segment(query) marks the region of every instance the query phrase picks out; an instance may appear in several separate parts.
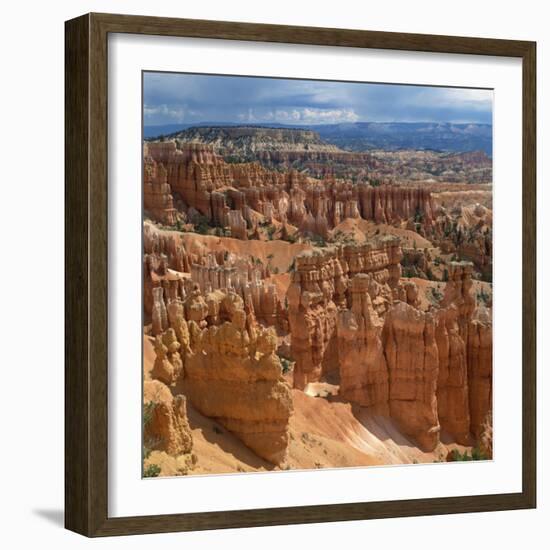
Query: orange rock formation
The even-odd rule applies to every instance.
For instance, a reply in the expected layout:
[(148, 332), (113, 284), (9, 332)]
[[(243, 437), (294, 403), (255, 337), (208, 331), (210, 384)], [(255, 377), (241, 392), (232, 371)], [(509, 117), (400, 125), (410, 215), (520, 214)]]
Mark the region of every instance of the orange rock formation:
[(238, 295), (231, 293), (223, 296), (220, 302), (220, 319), (228, 319), (220, 325), (213, 325), (200, 329), (196, 322), (190, 320), (190, 331), (192, 335), (191, 353), (186, 357), (184, 390), (196, 409), (207, 416), (215, 419), (238, 437), (259, 456), (278, 465), (284, 461), (288, 444), (288, 422), (293, 409), (289, 387), (284, 380), (279, 359), (275, 354), (277, 339), (273, 329), (264, 329), (256, 325), (250, 314), (245, 313), (243, 301)]
[[(254, 231), (260, 221), (289, 223), (304, 231), (327, 237), (328, 231), (347, 218), (363, 218), (382, 223), (396, 223), (417, 216), (427, 229), (431, 226), (434, 216), (430, 191), (420, 188), (382, 186), (374, 188), (364, 183), (354, 185), (351, 181), (337, 180), (330, 176), (322, 180), (315, 179), (293, 170), (282, 172), (269, 170), (257, 163), (227, 164), (208, 144), (180, 143), (179, 148), (175, 141), (146, 143), (144, 162), (146, 167), (147, 205), (152, 216), (163, 223), (172, 216), (172, 204), (164, 196), (171, 191), (179, 194), (184, 204), (182, 215), (191, 221), (198, 221), (202, 215), (212, 224), (230, 228), (232, 237), (247, 239), (249, 229)], [(160, 178), (164, 186), (156, 192), (165, 198), (157, 200), (149, 182)]]
[[(166, 305), (168, 321), (171, 326), (155, 339), (156, 358), (150, 376), (163, 382), (180, 388), (199, 412), (214, 419), (238, 437), (259, 456), (278, 465), (284, 461), (288, 444), (288, 424), (292, 409), (289, 387), (283, 378), (280, 361), (275, 352), (277, 341), (274, 329), (260, 327), (251, 310), (246, 311), (244, 301), (237, 293), (216, 291), (204, 297), (196, 285), (183, 302), (174, 299)], [(165, 300), (161, 295), (163, 289), (158, 287), (159, 300)]]
[[(207, 221), (212, 236), (157, 229), (149, 220), (144, 225), (144, 330), (156, 353), (144, 391), (144, 403), (153, 403), (153, 413), (145, 433), (158, 453), (189, 456), (193, 444), (187, 420), (185, 398), (194, 413), (219, 423), (263, 459), (277, 465), (285, 465), (289, 444), (289, 425), (293, 409), (293, 395), (325, 380), (339, 387), (339, 399), (354, 411), (391, 417), (391, 424), (413, 439), (424, 453), (439, 448), (441, 431), (463, 446), (477, 443), (487, 456), (492, 456), (492, 324), (489, 298), (479, 307), (472, 294), (473, 271), (471, 262), (449, 262), (441, 292), (427, 301), (422, 281), (405, 278), (428, 273), (434, 256), (456, 253), (476, 264), (476, 277), (492, 274), (492, 211), (479, 204), (465, 207), (434, 201), (431, 188), (412, 185), (370, 185), (336, 178), (326, 171), (322, 180), (291, 170), (284, 172), (266, 169), (263, 164), (226, 162), (209, 145), (168, 141), (144, 145), (144, 208), (153, 220), (169, 226), (193, 224), (195, 230)], [(400, 235), (429, 236), (421, 246), (403, 251), (398, 237), (363, 235), (365, 242), (327, 246), (313, 235), (345, 242), (337, 233), (347, 224), (353, 227), (370, 226)], [(292, 393), (286, 381), (277, 352), (294, 362)], [(280, 149), (262, 163), (285, 164), (294, 157)], [(323, 163), (338, 151), (308, 151), (311, 163)], [(342, 153), (341, 162), (362, 162), (358, 155)], [(276, 253), (282, 249), (264, 245), (285, 245), (284, 261)], [(185, 459), (173, 468), (183, 471), (191, 464)], [(287, 239), (298, 243), (276, 241), (279, 235)]]
[(192, 452), (193, 442), (191, 432), (187, 418), (186, 399), (182, 394), (174, 397), (167, 386), (157, 380), (146, 380), (144, 384), (143, 405), (149, 405), (149, 412), (150, 416), (145, 423), (144, 441), (148, 443), (156, 450), (164, 451), (171, 455), (185, 454)]
[(428, 312), (424, 312), (404, 302), (397, 302), (391, 309), (386, 318), (384, 341), (384, 351), (388, 365), (390, 391), (389, 396), (390, 415), (398, 422), (404, 433), (415, 438), (422, 450), (433, 450), (439, 441), (440, 424), (439, 426), (436, 394), (439, 365), (438, 350), (435, 339), (435, 325), (433, 315)]
[(402, 254), (398, 239), (385, 237), (376, 242), (318, 250), (296, 256), (296, 268), (287, 294), (292, 356), (296, 362), (294, 369), (294, 386), (302, 390), (310, 382), (317, 382), (336, 370), (339, 376), (340, 394), (343, 398), (394, 418), (405, 434), (414, 437), (423, 450), (433, 450), (439, 442), (441, 427), (463, 445), (472, 444), (473, 438), (479, 441), (491, 410), (492, 360), (491, 315), (484, 307), (476, 310), (472, 291), (472, 265), (466, 262), (451, 263), (448, 283), (440, 304), (422, 310), (416, 284), (409, 280), (400, 280), (400, 261)]
[[(372, 288), (373, 297), (372, 304), (374, 311), (381, 314), (385, 312), (392, 299), (392, 293), (398, 282), (401, 270), (400, 264), (401, 252), (398, 239), (387, 237), (380, 240), (379, 245), (374, 246), (369, 242), (358, 245), (354, 244), (302, 253), (296, 257), (292, 282), (287, 293), (289, 322), (292, 339), (292, 353), (296, 363), (294, 371), (294, 386), (301, 389), (311, 382), (315, 382), (337, 362), (340, 347), (337, 343), (337, 328), (338, 308), (347, 308), (349, 279), (360, 273), (369, 275), (368, 282), (363, 283)], [(342, 391), (346, 391), (345, 382)], [(359, 288), (360, 280), (355, 287)], [(343, 318), (340, 324), (344, 326)]]
[(341, 309), (338, 314), (338, 338), (340, 381), (340, 394), (346, 399), (367, 407), (375, 407), (379, 413), (389, 413), (388, 405), (389, 391), (388, 369), (382, 341), (383, 319), (375, 310), (369, 289), (373, 287), (374, 280), (363, 272), (352, 277), (350, 284), (350, 308)]
[(163, 164), (155, 162), (148, 154), (148, 148), (146, 144), (144, 147), (144, 161), (143, 192), (144, 209), (148, 211), (153, 218), (167, 225), (172, 225), (176, 223), (177, 216), (177, 212), (173, 204), (173, 199), (171, 187), (167, 182), (167, 171)]
[(144, 308), (146, 316), (151, 316), (152, 332), (155, 336), (161, 333), (171, 326), (165, 302), (178, 300), (183, 301), (198, 287), (199, 291), (207, 297), (209, 293), (219, 290), (236, 292), (241, 296), (247, 309), (251, 310), (258, 320), (269, 326), (275, 326), (285, 330), (287, 326), (287, 313), (277, 293), (276, 285), (268, 281), (271, 272), (264, 263), (226, 253), (203, 250), (198, 253), (190, 253), (177, 234), (160, 231), (148, 224), (144, 224)]

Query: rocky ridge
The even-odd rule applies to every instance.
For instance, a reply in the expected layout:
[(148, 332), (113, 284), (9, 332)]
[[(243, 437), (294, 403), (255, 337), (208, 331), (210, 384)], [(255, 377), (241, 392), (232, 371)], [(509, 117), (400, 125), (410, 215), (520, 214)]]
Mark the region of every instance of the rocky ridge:
[[(279, 224), (291, 231), (295, 228), (304, 233), (311, 233), (326, 238), (330, 230), (347, 218), (361, 218), (381, 223), (397, 223), (405, 221), (414, 216), (421, 220), (426, 232), (431, 230), (434, 209), (430, 192), (421, 188), (387, 186), (373, 187), (365, 183), (355, 183), (330, 177), (318, 181), (294, 170), (280, 172), (267, 170), (257, 163), (229, 164), (215, 153), (212, 146), (191, 143), (178, 146), (174, 141), (146, 143), (144, 161), (148, 173), (160, 175), (162, 189), (155, 193), (148, 191), (145, 207), (151, 216), (159, 221), (173, 218), (173, 203), (166, 198), (170, 193), (182, 200), (179, 215), (183, 223), (200, 221), (202, 216), (211, 226), (228, 227), (232, 236), (243, 239), (253, 236), (261, 225)], [(158, 164), (166, 167), (166, 178), (164, 171)], [(153, 176), (148, 176), (147, 185)]]
[[(492, 181), (492, 162), (490, 156), (490, 131), (486, 137), (489, 143), (488, 151), (473, 148), (474, 142), (469, 142), (466, 136), (473, 137), (466, 129), (465, 133), (456, 125), (440, 135), (440, 147), (413, 147), (416, 139), (406, 140), (399, 146), (382, 148), (374, 144), (379, 138), (391, 140), (392, 124), (380, 127), (381, 132), (374, 142), (345, 138), (346, 130), (331, 132), (329, 124), (311, 128), (271, 128), (260, 126), (196, 126), (163, 137), (163, 141), (174, 140), (181, 148), (190, 143), (212, 146), (214, 151), (229, 162), (259, 162), (266, 168), (287, 171), (294, 167), (314, 177), (330, 176), (351, 179), (356, 183), (369, 180), (384, 182), (426, 181), (488, 183)], [(427, 137), (433, 129), (426, 129), (415, 134), (416, 138)], [(457, 141), (463, 141), (463, 148), (457, 147)]]
[(438, 444), (441, 427), (462, 444), (470, 444), (481, 432), (481, 426), (490, 411), (492, 366), (490, 338), (491, 316), (485, 309), (477, 309), (471, 291), (471, 264), (464, 262), (451, 264), (450, 278), (440, 303), (425, 310), (421, 309), (415, 282), (400, 279), (401, 250), (398, 241), (386, 238), (375, 244), (345, 246), (296, 256), (296, 269), (288, 291), (289, 319), (293, 356), (296, 361), (294, 372), (294, 386), (302, 389), (328, 375), (336, 363), (340, 378), (340, 395), (374, 411), (388, 414), (399, 422), (404, 432), (415, 438), (423, 449), (433, 449)]

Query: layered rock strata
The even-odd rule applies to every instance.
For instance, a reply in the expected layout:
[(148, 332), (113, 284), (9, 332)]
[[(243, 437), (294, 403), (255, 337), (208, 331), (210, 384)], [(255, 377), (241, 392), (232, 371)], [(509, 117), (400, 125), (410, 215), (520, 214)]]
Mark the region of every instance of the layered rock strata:
[(154, 347), (156, 355), (155, 361), (151, 372), (151, 376), (167, 385), (174, 385), (183, 372), (183, 362), (179, 351), (181, 346), (176, 337), (175, 331), (171, 328), (156, 336)]
[(404, 433), (414, 438), (423, 450), (433, 450), (439, 442), (440, 429), (444, 430), (458, 442), (467, 445), (479, 440), (486, 431), (487, 419), (492, 407), (492, 341), (491, 312), (483, 307), (476, 308), (472, 290), (472, 265), (467, 262), (454, 262), (449, 265), (449, 279), (439, 303), (423, 310), (417, 286), (412, 280), (400, 279), (402, 254), (398, 239), (385, 238), (375, 242), (317, 250), (297, 256), (292, 281), (287, 293), (292, 356), (295, 361), (294, 386), (301, 389), (311, 382), (318, 382), (334, 372), (338, 372), (341, 397), (382, 414), (389, 414), (400, 426)]
[[(277, 345), (276, 332), (271, 328), (262, 328), (257, 322), (252, 311), (247, 309), (241, 297), (237, 293), (216, 291), (204, 298), (197, 286), (181, 304), (170, 302), (167, 307), (169, 321), (172, 326), (157, 338), (155, 348), (157, 355), (151, 376), (167, 383), (176, 384), (199, 412), (217, 421), (238, 437), (259, 456), (275, 464), (281, 464), (285, 459), (289, 440), (288, 423), (293, 409), (289, 387), (283, 378), (281, 363), (275, 352)], [(179, 327), (181, 336), (179, 341), (174, 327)]]
[(187, 417), (186, 397), (180, 394), (174, 397), (168, 387), (157, 380), (148, 380), (144, 382), (143, 401), (147, 418), (144, 418), (144, 441), (149, 451), (154, 450), (163, 451), (171, 455), (177, 455), (191, 453), (193, 446), (192, 434)]
[(438, 319), (436, 336), (440, 359), (439, 364), (439, 374), (437, 390), (439, 418), (442, 428), (454, 436), (459, 443), (469, 444), (471, 440), (470, 435), (470, 420), (468, 374), (468, 335), (473, 313), (475, 308), (475, 301), (471, 292), (472, 282), (472, 264), (465, 262), (451, 263), (449, 267), (449, 280), (446, 286), (444, 296), (437, 313)]
[(183, 302), (197, 287), (204, 296), (219, 290), (235, 292), (241, 296), (247, 308), (255, 314), (256, 319), (269, 326), (274, 326), (285, 331), (288, 327), (286, 310), (277, 292), (276, 285), (266, 280), (271, 274), (267, 265), (227, 253), (203, 251), (199, 254), (187, 251), (180, 237), (175, 233), (162, 232), (148, 224), (144, 224), (144, 312), (147, 318), (151, 318), (153, 336), (160, 334), (170, 326), (166, 309), (166, 303), (178, 300)]
[(369, 153), (344, 151), (335, 145), (322, 140), (316, 132), (300, 129), (248, 127), (197, 127), (188, 129), (171, 136), (181, 148), (186, 143), (192, 143), (212, 146), (216, 153), (226, 158), (243, 162), (257, 160), (264, 166), (280, 170), (289, 169), (295, 164), (315, 177), (328, 173), (335, 173), (341, 176), (364, 174), (370, 169), (371, 157)]
[(160, 163), (155, 162), (151, 157), (147, 155), (147, 146), (145, 146), (143, 181), (143, 205), (145, 210), (155, 219), (166, 225), (175, 225), (177, 218), (177, 211), (174, 207), (172, 192), (171, 188), (167, 181), (167, 172), (164, 166)]
[(354, 276), (350, 282), (350, 308), (339, 310), (337, 327), (338, 337), (340, 384), (340, 393), (345, 399), (367, 407), (373, 407), (379, 413), (389, 413), (388, 405), (389, 389), (388, 368), (382, 340), (382, 333), (384, 322), (374, 308), (369, 288), (373, 287), (373, 279), (366, 274), (361, 273)]
[(470, 431), (478, 441), (488, 429), (487, 425), (493, 423), (488, 420), (492, 413), (492, 323), (491, 312), (482, 306), (475, 313), (469, 326), (467, 355), (468, 359), (468, 381), (470, 413)]
[(289, 441), (288, 422), (293, 409), (290, 390), (283, 377), (280, 361), (275, 352), (277, 341), (274, 329), (253, 328), (253, 324), (247, 318), (242, 299), (235, 294), (227, 294), (221, 302), (221, 316), (227, 318), (226, 322), (200, 329), (195, 325), (192, 329), (193, 339), (192, 352), (186, 360), (186, 376), (184, 382), (184, 390), (195, 407), (203, 414), (215, 419), (238, 437), (259, 456), (275, 464), (281, 464), (285, 459)]
[[(326, 237), (329, 231), (347, 218), (362, 218), (380, 223), (398, 223), (414, 218), (429, 232), (434, 216), (434, 208), (430, 193), (427, 189), (384, 185), (374, 188), (364, 182), (356, 184), (349, 180), (336, 179), (330, 175), (321, 180), (309, 177), (292, 169), (283, 172), (268, 170), (258, 163), (227, 163), (208, 145), (167, 141), (146, 143), (144, 161), (148, 171), (162, 171), (162, 181), (182, 199), (182, 216), (198, 223), (202, 215), (211, 225), (229, 228), (232, 236), (243, 240), (256, 230), (259, 223), (289, 223), (304, 232)], [(160, 211), (154, 207), (151, 212), (154, 217)], [(164, 220), (168, 214), (158, 214)], [(166, 168), (164, 172), (158, 166)]]
[[(400, 264), (401, 252), (398, 239), (386, 237), (374, 243), (354, 244), (302, 253), (295, 258), (295, 268), (287, 295), (292, 355), (296, 362), (294, 370), (294, 386), (302, 390), (309, 382), (317, 382), (323, 374), (335, 368), (340, 350), (337, 340), (338, 309), (344, 309), (353, 302), (353, 296), (348, 293), (349, 280), (359, 274), (368, 274), (368, 280), (357, 279), (355, 288), (365, 285), (371, 288), (372, 297), (370, 306), (376, 314), (384, 314), (393, 299), (393, 293), (400, 278), (401, 268)], [(340, 318), (340, 326), (344, 326), (345, 320)], [(341, 342), (345, 350), (347, 345)]]
[(391, 309), (386, 318), (384, 329), (384, 353), (388, 364), (389, 386), (389, 401), (390, 415), (395, 418), (405, 434), (413, 437), (424, 451), (432, 451), (439, 441), (440, 427), (438, 417), (437, 399), (436, 395), (439, 367), (439, 358), (435, 335), (435, 322), (432, 313), (422, 311), (404, 302), (397, 302)]

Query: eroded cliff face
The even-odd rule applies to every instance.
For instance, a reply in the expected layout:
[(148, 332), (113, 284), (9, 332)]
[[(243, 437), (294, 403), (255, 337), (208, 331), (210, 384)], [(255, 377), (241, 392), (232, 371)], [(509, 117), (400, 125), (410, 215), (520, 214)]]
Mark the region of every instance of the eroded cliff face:
[(335, 249), (324, 252), (316, 251), (300, 254), (295, 259), (295, 268), (287, 294), (289, 327), (291, 335), (291, 347), (292, 355), (296, 362), (294, 370), (294, 387), (303, 390), (308, 383), (318, 381), (332, 358), (339, 352), (335, 340), (335, 333), (337, 318), (336, 300), (342, 299), (339, 295), (339, 290), (344, 288), (344, 275)]
[(155, 219), (166, 225), (172, 225), (176, 223), (177, 217), (177, 211), (174, 207), (173, 201), (172, 190), (167, 181), (167, 172), (163, 164), (155, 162), (148, 152), (148, 146), (144, 145), (144, 152), (143, 193), (143, 205), (145, 210)]
[(189, 143), (211, 146), (216, 153), (226, 158), (242, 162), (259, 161), (263, 166), (280, 170), (288, 170), (297, 164), (301, 171), (306, 170), (315, 178), (333, 173), (339, 177), (365, 175), (371, 164), (370, 153), (345, 151), (333, 144), (322, 140), (316, 132), (300, 129), (274, 128), (243, 126), (245, 127), (194, 127), (171, 136), (181, 148)]
[(186, 360), (184, 390), (193, 404), (202, 414), (215, 419), (238, 437), (259, 456), (278, 465), (284, 461), (288, 444), (288, 422), (293, 409), (289, 385), (283, 380), (281, 363), (275, 352), (277, 345), (276, 335), (273, 329), (265, 329), (256, 325), (245, 312), (242, 299), (235, 294), (226, 294), (220, 304), (220, 316), (229, 319), (219, 325), (211, 325), (202, 329), (193, 321), (191, 326), (192, 340), (191, 351)]
[(366, 185), (361, 185), (359, 189), (359, 199), (362, 217), (366, 219), (371, 219), (378, 223), (393, 223), (414, 218), (426, 228), (431, 228), (434, 218), (434, 206), (429, 189), (418, 187), (383, 186), (373, 187)]
[(470, 431), (478, 441), (485, 435), (486, 442), (489, 437), (486, 433), (490, 431), (490, 438), (491, 442), (490, 451), (492, 455), (492, 359), (492, 318), (491, 313), (487, 308), (481, 307), (476, 310), (469, 327), (468, 340), (468, 370), (470, 417)]
[[(317, 382), (323, 374), (336, 369), (340, 352), (340, 345), (337, 339), (337, 325), (345, 326), (347, 321), (353, 325), (351, 315), (347, 320), (338, 316), (338, 311), (347, 308), (348, 301), (352, 304), (353, 296), (348, 291), (350, 279), (359, 274), (368, 274), (367, 281), (357, 280), (352, 288), (359, 289), (361, 284), (370, 288), (373, 296), (371, 306), (376, 313), (384, 313), (391, 302), (393, 290), (396, 286), (400, 276), (400, 250), (397, 240), (389, 237), (380, 240), (379, 244), (366, 243), (359, 245), (354, 244), (302, 253), (295, 258), (295, 269), (287, 295), (292, 354), (296, 362), (294, 369), (294, 386), (301, 389), (311, 382)], [(360, 297), (356, 298), (358, 310)], [(345, 337), (341, 343), (346, 348)]]
[[(168, 136), (182, 146), (187, 143), (213, 146), (216, 153), (233, 161), (247, 162), (259, 160), (265, 167), (289, 170), (293, 165), (315, 177), (331, 174), (361, 182), (366, 176), (377, 181), (398, 181), (489, 182), (492, 178), (492, 165), (490, 157), (481, 150), (457, 153), (441, 152), (434, 149), (445, 149), (455, 140), (462, 138), (458, 135), (465, 130), (454, 127), (445, 137), (440, 136), (434, 141), (429, 138), (430, 128), (418, 129), (418, 134), (411, 140), (412, 135), (406, 130), (389, 150), (384, 150), (392, 141), (391, 133), (403, 131), (394, 125), (390, 128), (384, 122), (383, 127), (373, 131), (367, 139), (358, 137), (366, 130), (348, 127), (346, 131), (325, 128), (318, 133), (307, 129), (275, 128), (252, 126), (205, 126), (189, 128)], [(472, 136), (470, 127), (466, 132), (470, 141)], [(369, 123), (369, 134), (376, 123)], [(467, 150), (471, 146), (471, 142), (465, 145)]]
[(166, 232), (160, 231), (150, 224), (144, 224), (144, 314), (152, 321), (152, 333), (155, 337), (172, 325), (169, 321), (170, 311), (166, 309), (166, 302), (185, 301), (188, 296), (195, 291), (195, 287), (206, 297), (211, 293), (219, 290), (236, 292), (243, 300), (246, 308), (253, 312), (256, 318), (264, 324), (283, 330), (288, 329), (287, 312), (274, 284), (269, 279), (271, 273), (267, 264), (251, 256), (247, 258), (233, 254), (223, 250), (211, 251), (203, 247), (190, 252), (177, 232)]
[[(326, 238), (330, 230), (347, 218), (362, 218), (380, 223), (397, 224), (416, 217), (426, 233), (432, 231), (434, 215), (431, 194), (427, 189), (384, 185), (374, 188), (364, 182), (355, 183), (345, 179), (336, 179), (329, 173), (322, 179), (316, 179), (291, 169), (284, 171), (269, 170), (257, 162), (239, 163), (228, 163), (215, 153), (213, 146), (197, 143), (179, 143), (168, 141), (146, 143), (144, 162), (146, 169), (146, 207), (154, 219), (169, 225), (170, 219), (199, 224), (203, 218), (215, 227), (228, 228), (233, 238), (246, 239), (253, 235), (261, 224), (278, 224), (289, 225), (304, 233), (314, 234)], [(179, 203), (170, 202), (171, 192), (181, 199)]]
[(438, 304), (423, 308), (416, 283), (400, 278), (401, 270), (399, 262), (402, 256), (398, 239), (385, 238), (363, 245), (348, 245), (301, 254), (296, 259), (294, 277), (287, 293), (292, 355), (296, 362), (294, 369), (294, 386), (303, 390), (308, 383), (317, 382), (336, 372), (339, 377), (341, 397), (380, 414), (388, 414), (397, 421), (404, 433), (414, 438), (424, 451), (433, 450), (439, 442), (441, 428), (461, 444), (470, 445), (481, 440), (491, 408), (492, 362), (491, 314), (486, 308), (477, 308), (472, 293), (472, 265), (466, 262), (451, 262), (448, 282)]
[(438, 417), (436, 390), (438, 378), (439, 362), (438, 350), (435, 339), (435, 324), (433, 316), (430, 312), (424, 312), (404, 302), (397, 302), (388, 313), (385, 324), (384, 351), (388, 366), (390, 392), (389, 397), (390, 415), (397, 420), (404, 433), (414, 438), (423, 450), (433, 450), (439, 442), (440, 427)]
[(475, 301), (471, 292), (472, 284), (472, 265), (466, 262), (450, 263), (449, 278), (438, 314), (437, 339), (440, 358), (440, 366), (438, 384), (438, 406), (440, 421), (443, 428), (455, 437), (458, 442), (468, 445), (471, 441), (470, 434), (470, 416), (468, 374), (468, 337), (473, 314), (475, 307)]
[(144, 443), (148, 452), (154, 450), (163, 451), (171, 455), (178, 455), (191, 453), (193, 446), (193, 440), (187, 417), (187, 406), (185, 396), (180, 394), (173, 396), (168, 387), (158, 380), (146, 380), (144, 383), (143, 400), (146, 418), (144, 418)]
[[(284, 380), (280, 361), (276, 354), (277, 338), (274, 329), (259, 326), (252, 311), (246, 309), (243, 299), (234, 292), (214, 291), (204, 297), (196, 285), (183, 301), (173, 300), (166, 306), (169, 328), (156, 337), (155, 346), (156, 357), (151, 376), (182, 391), (200, 413), (217, 421), (239, 438), (259, 456), (277, 465), (284, 461), (288, 444), (288, 422), (293, 409), (289, 386)], [(159, 288), (159, 300), (164, 300)]]
[(352, 276), (350, 283), (350, 308), (341, 309), (338, 313), (338, 335), (340, 386), (340, 394), (346, 399), (366, 407), (372, 407), (376, 412), (388, 414), (389, 387), (388, 370), (382, 339), (383, 319), (376, 311), (373, 304), (373, 297), (377, 297), (372, 276), (362, 273)]

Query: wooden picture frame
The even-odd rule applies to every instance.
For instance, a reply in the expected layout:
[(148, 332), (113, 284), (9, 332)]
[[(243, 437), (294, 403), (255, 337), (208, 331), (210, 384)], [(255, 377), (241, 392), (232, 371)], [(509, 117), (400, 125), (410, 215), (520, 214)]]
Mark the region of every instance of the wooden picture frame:
[[(531, 508), (536, 506), (536, 142), (536, 46), (535, 42), (319, 28), (103, 14), (88, 14), (66, 22), (65, 30), (66, 125), (65, 142), (65, 310), (65, 528), (89, 536), (101, 536), (353, 520)], [(521, 58), (523, 69), (523, 181), (523, 363), (522, 367), (523, 429), (523, 487), (520, 493), (326, 505), (132, 517), (108, 517), (108, 505), (107, 312), (108, 265), (107, 258), (107, 38), (109, 33), (118, 33), (352, 47), (512, 57)]]

